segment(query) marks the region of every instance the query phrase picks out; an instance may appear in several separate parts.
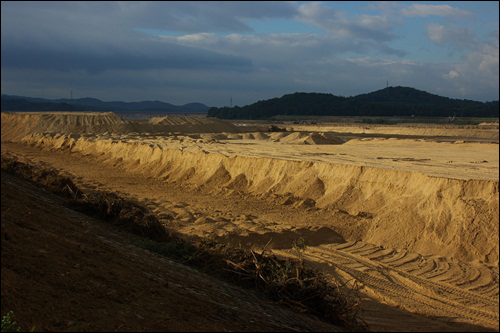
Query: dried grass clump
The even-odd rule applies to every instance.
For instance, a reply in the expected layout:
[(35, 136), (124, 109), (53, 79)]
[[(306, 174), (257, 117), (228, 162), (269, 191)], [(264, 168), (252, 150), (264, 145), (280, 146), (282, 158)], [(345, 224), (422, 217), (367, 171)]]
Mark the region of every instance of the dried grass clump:
[(295, 260), (277, 258), (267, 247), (260, 251), (228, 247), (218, 244), (208, 251), (216, 257), (220, 258), (220, 267), (225, 277), (249, 288), (256, 288), (272, 301), (283, 304), (300, 312), (310, 314), (339, 325), (358, 331), (366, 329), (366, 325), (357, 318), (359, 306), (359, 298), (355, 292), (355, 287), (349, 288), (339, 285), (333, 285), (320, 271), (305, 267), (300, 248), (295, 247), (299, 257)]
[(152, 214), (145, 208), (131, 201), (120, 197), (114, 193), (96, 190), (84, 194), (81, 198), (74, 200), (71, 204), (74, 209), (91, 216), (106, 220), (108, 222), (126, 229), (133, 233), (150, 239), (156, 241), (163, 241), (169, 238), (168, 233), (162, 223)]
[(1, 154), (1, 169), (4, 171), (15, 174), (28, 181), (34, 184), (45, 188), (56, 194), (61, 195), (67, 198), (77, 198), (81, 196), (81, 193), (78, 188), (71, 179), (62, 175), (56, 170), (21, 162), (16, 157)]
[(209, 274), (214, 275), (236, 285), (257, 291), (272, 301), (286, 306), (298, 312), (310, 314), (327, 321), (355, 331), (365, 331), (368, 326), (357, 317), (360, 299), (357, 292), (357, 286), (348, 287), (327, 279), (319, 270), (315, 270), (305, 267), (302, 254), (305, 249), (304, 241), (300, 239), (293, 245), (297, 255), (296, 260), (278, 258), (266, 247), (261, 252), (250, 249), (236, 248), (206, 239), (197, 242), (187, 241), (179, 238), (172, 242), (156, 243), (144, 241), (143, 246), (149, 250), (178, 260), (185, 264), (195, 267)]

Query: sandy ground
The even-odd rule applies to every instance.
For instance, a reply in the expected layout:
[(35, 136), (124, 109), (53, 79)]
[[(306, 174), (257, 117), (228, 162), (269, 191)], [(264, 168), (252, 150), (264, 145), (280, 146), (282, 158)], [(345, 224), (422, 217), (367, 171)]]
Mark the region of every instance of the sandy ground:
[(409, 124), (405, 126), (397, 125), (351, 125), (345, 124), (341, 126), (335, 125), (322, 125), (318, 126), (310, 125), (289, 125), (288, 128), (294, 131), (305, 131), (332, 132), (346, 133), (369, 134), (388, 134), (390, 135), (436, 137), (443, 139), (446, 137), (483, 139), (494, 140), (498, 141), (499, 137), (498, 124), (490, 126), (497, 129), (483, 128), (475, 126), (446, 125), (416, 124)]
[(362, 316), (374, 331), (472, 331), (498, 330), (498, 144), (466, 142), (454, 139), (450, 142), (438, 142), (427, 137), (407, 139), (395, 138), (343, 138), (337, 135), (320, 135), (312, 130), (292, 133), (241, 133), (241, 129), (208, 134), (210, 124), (204, 133), (151, 133), (150, 126), (147, 133), (92, 133), (82, 130), (80, 135), (34, 133), (23, 139), (4, 136), (5, 121), (2, 113), (2, 150), (48, 164), (77, 176), (81, 185), (105, 188), (139, 200), (159, 214), (167, 214), (175, 217), (169, 226), (189, 236), (215, 239), (245, 246), (264, 246), (269, 240), (277, 253), (286, 257), (293, 241), (300, 237), (306, 238), (308, 246), (305, 255), (310, 264), (324, 270), (333, 278), (358, 281), (365, 298)]
[(61, 198), (46, 192), (11, 175), (2, 173), (1, 179), (2, 193), (1, 205), (2, 221), (2, 314), (12, 310), (18, 324), (24, 329), (35, 327), (35, 331), (109, 331), (178, 331), (183, 332), (202, 331), (339, 331), (339, 328), (275, 306), (247, 291), (217, 280), (185, 266), (134, 246), (140, 239), (126, 232), (66, 208)]
[[(483, 179), (498, 180), (499, 160), (498, 145), (490, 144), (455, 142), (428, 142), (423, 139), (413, 140), (374, 138), (366, 138), (362, 139), (352, 139), (341, 145), (322, 144), (314, 145), (287, 144), (282, 142), (277, 143), (265, 140), (222, 140), (203, 147), (204, 150), (210, 153), (220, 153), (229, 157), (234, 156), (266, 157), (300, 161), (317, 161), (348, 165), (358, 165), (393, 170), (400, 170), (423, 173), (429, 175), (465, 179)], [(189, 146), (180, 144), (184, 148), (188, 150)]]

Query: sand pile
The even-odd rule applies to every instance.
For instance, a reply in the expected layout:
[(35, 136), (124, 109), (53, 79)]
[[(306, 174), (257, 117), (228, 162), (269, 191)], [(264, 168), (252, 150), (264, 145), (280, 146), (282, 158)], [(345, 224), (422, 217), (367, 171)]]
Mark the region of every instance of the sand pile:
[(298, 144), (317, 145), (324, 144), (328, 145), (337, 144), (343, 144), (345, 141), (340, 138), (335, 136), (330, 133), (322, 133), (312, 132), (308, 133), (300, 132), (295, 132), (295, 133), (283, 136), (276, 141), (292, 144)]
[(163, 117), (151, 118), (148, 122), (148, 124), (153, 124), (157, 128), (164, 132), (200, 133), (216, 133), (227, 132), (236, 133), (241, 132), (239, 128), (231, 123), (226, 121), (214, 118), (187, 116), (182, 117), (180, 116), (167, 116)]
[(30, 113), (18, 113), (14, 114), (6, 113), (1, 113), (1, 134), (2, 140), (9, 140), (16, 141), (29, 134), (36, 133), (62, 133), (91, 134), (124, 130), (126, 122), (112, 112), (58, 112)]
[(152, 118), (149, 122), (124, 120), (112, 112), (28, 112), (24, 113), (1, 113), (2, 140), (18, 141), (25, 136), (31, 134), (51, 133), (78, 134), (127, 133), (145, 133), (168, 134), (176, 132), (183, 133), (202, 133), (237, 132), (241, 130), (236, 126), (223, 120), (201, 117), (194, 117), (170, 116), (159, 118)]
[(219, 136), (217, 140), (259, 140), (279, 142), (287, 144), (307, 144), (311, 145), (326, 144), (330, 145), (335, 144), (343, 144), (345, 141), (331, 133), (319, 133), (311, 132), (313, 133), (295, 132), (292, 133), (288, 132), (272, 132), (268, 133), (262, 132), (254, 132), (250, 133), (244, 133), (240, 134), (230, 133), (222, 133), (224, 136)]
[(345, 141), (328, 133), (311, 133), (311, 134), (307, 136), (303, 142), (305, 144), (343, 144)]
[(271, 132), (273, 133), (269, 133), (269, 137), (271, 140), (275, 140), (278, 141), (282, 138), (290, 134), (286, 132)]
[(324, 162), (294, 161), (273, 158), (231, 157), (213, 153), (183, 151), (154, 145), (106, 140), (91, 141), (83, 137), (78, 138), (66, 136), (36, 135), (26, 138), (26, 142), (45, 148), (59, 148), (95, 157), (98, 163), (118, 164), (130, 171), (135, 171), (188, 187), (216, 192), (236, 191), (264, 196), (289, 198), (296, 203), (308, 199), (308, 207), (324, 208), (363, 221), (367, 227), (357, 237), (366, 241), (387, 247), (409, 250), (424, 254), (436, 254), (468, 261), (476, 260), (498, 265), (498, 220), (499, 216), (498, 181), (453, 179), (430, 176), (415, 172), (388, 170), (352, 165), (341, 165)]

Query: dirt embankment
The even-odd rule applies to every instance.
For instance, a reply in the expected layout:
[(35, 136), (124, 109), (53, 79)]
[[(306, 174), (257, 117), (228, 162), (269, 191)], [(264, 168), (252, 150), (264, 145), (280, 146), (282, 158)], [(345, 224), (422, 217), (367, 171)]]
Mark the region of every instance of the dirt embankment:
[(259, 132), (235, 133), (222, 132), (224, 133), (195, 135), (187, 135), (191, 138), (196, 139), (200, 138), (206, 140), (212, 141), (217, 140), (226, 140), (230, 141), (237, 140), (255, 140), (277, 142), (288, 144), (315, 145), (338, 145), (343, 144), (347, 141), (329, 133), (303, 132)]
[(473, 138), (493, 140), (499, 140), (499, 132), (498, 128), (487, 128), (474, 126), (451, 126), (443, 125), (438, 127), (422, 126), (408, 126), (386, 125), (359, 125), (355, 126), (351, 125), (325, 125), (321, 126), (317, 125), (291, 125), (288, 129), (296, 131), (308, 131), (327, 132), (350, 133), (377, 134), (399, 135), (416, 136), (441, 137), (456, 137)]
[(127, 123), (115, 114), (110, 112), (82, 113), (73, 113), (55, 112), (53, 113), (14, 113), (16, 114), (4, 113), (1, 114), (1, 135), (2, 141), (6, 140), (17, 141), (27, 135), (34, 133), (53, 133), (58, 132), (70, 134), (72, 133), (76, 134), (99, 133), (109, 131), (121, 131)]
[[(192, 152), (152, 143), (130, 142), (119, 140), (108, 140), (78, 135), (93, 133), (142, 131), (146, 133), (184, 128), (187, 133), (222, 130), (226, 132), (237, 131), (234, 125), (214, 119), (171, 117), (158, 118), (145, 122), (127, 122), (112, 113), (32, 113), (10, 114), (2, 113), (2, 140), (21, 141), (44, 148), (68, 150), (97, 158), (100, 163), (119, 164), (127, 170), (136, 170), (169, 182), (178, 183), (195, 188), (207, 188), (217, 192), (226, 191), (239, 192), (274, 197), (286, 197), (284, 205), (299, 201), (314, 209), (331, 209), (364, 219), (366, 226), (358, 238), (375, 244), (414, 251), (424, 254), (436, 254), (468, 261), (480, 261), (498, 265), (498, 238), (490, 236), (498, 234), (499, 203), (498, 196), (498, 180), (468, 180), (434, 177), (416, 172), (389, 170), (353, 165), (345, 165), (314, 161), (293, 161), (275, 158), (238, 156), (230, 157), (216, 153), (208, 153), (202, 149)], [(281, 141), (300, 139), (293, 134), (281, 137), (284, 133), (278, 133)], [(253, 139), (262, 139), (263, 134), (257, 137)]]
[[(29, 157), (80, 176), (83, 185), (95, 185), (130, 195), (143, 201), (160, 216), (167, 216), (169, 223), (181, 233), (205, 238), (217, 235), (223, 240), (233, 240), (240, 244), (256, 240), (265, 245), (272, 236), (280, 255), (288, 256), (291, 242), (299, 235), (315, 241), (303, 252), (306, 259), (336, 279), (340, 276), (363, 285), (362, 292), (382, 304), (366, 303), (367, 322), (383, 331), (434, 330), (444, 327), (452, 331), (498, 329), (498, 146), (491, 144), (453, 144), (408, 140), (352, 140), (346, 144), (336, 143), (333, 133), (298, 133), (274, 132), (237, 133), (239, 129), (221, 128), (218, 133), (200, 119), (165, 118), (139, 122), (126, 122), (109, 114), (74, 114), (70, 117), (40, 114), (31, 116), (2, 114), (2, 150)], [(41, 262), (37, 251), (22, 245), (23, 249), (38, 256), (20, 271)], [(12, 301), (23, 296), (22, 290), (33, 290), (31, 276), (25, 282), (31, 285), (10, 296)], [(129, 313), (125, 306), (111, 304), (126, 321)], [(156, 303), (157, 298), (138, 303), (143, 310)], [(21, 212), (30, 215), (39, 201), (33, 199), (27, 210)], [(409, 311), (406, 315), (389, 310), (386, 304)], [(2, 216), (13, 217), (4, 211), (4, 196), (12, 192), (2, 191)], [(87, 279), (93, 289), (96, 269)], [(64, 252), (56, 250), (48, 254), (39, 252), (48, 258)], [(131, 295), (134, 301), (147, 287)], [(47, 198), (39, 196), (43, 207), (47, 207)], [(84, 245), (103, 238), (92, 236)], [(136, 256), (142, 264), (145, 260), (141, 253)], [(113, 251), (109, 260), (119, 260)], [(138, 312), (143, 317), (155, 311)], [(30, 244), (38, 238), (29, 234)], [(12, 281), (18, 281), (19, 275), (12, 275)], [(88, 331), (92, 326), (77, 326)], [(160, 299), (169, 298), (161, 291)], [(73, 307), (62, 305), (61, 311)], [(208, 313), (202, 309), (203, 319)], [(41, 298), (36, 304), (45, 304)], [(70, 235), (86, 235), (79, 232)]]
[(39, 133), (91, 134), (114, 133), (128, 133), (132, 132), (141, 133), (202, 133), (225, 132), (240, 132), (239, 128), (228, 122), (216, 119), (200, 117), (178, 117), (170, 116), (159, 118), (153, 118), (148, 121), (141, 121), (123, 120), (113, 112), (50, 112), (38, 113), (34, 112), (16, 113), (1, 113), (2, 132), (1, 136), (2, 140), (18, 141), (23, 137), (30, 134)]
[(17, 324), (26, 330), (79, 332), (88, 331), (176, 331), (180, 332), (261, 331), (330, 332), (344, 329), (274, 305), (251, 292), (226, 283), (162, 256), (146, 251), (140, 246), (145, 240), (118, 228), (67, 208), (67, 203), (63, 199), (2, 171), (1, 183), (2, 189), (1, 211), (2, 217), (1, 240), (2, 278), (1, 289), (2, 295), (1, 310), (2, 316), (12, 310)]
[(107, 140), (91, 140), (66, 136), (34, 135), (25, 139), (26, 143), (44, 148), (63, 149), (94, 157), (101, 163), (108, 163), (163, 179), (165, 181), (192, 187), (210, 189), (215, 192), (240, 192), (273, 197), (286, 197), (286, 201), (300, 202), (313, 208), (335, 210), (364, 219), (367, 225), (363, 234), (358, 235), (359, 239), (388, 247), (405, 249), (424, 254), (436, 254), (468, 261), (480, 261), (498, 265), (498, 238), (490, 236), (498, 234), (499, 203), (498, 198), (498, 181), (484, 180), (465, 180), (434, 177), (415, 172), (377, 169), (353, 165), (343, 165), (320, 162), (283, 160), (270, 158), (229, 157), (219, 154), (208, 154), (202, 151), (195, 153), (155, 145)]

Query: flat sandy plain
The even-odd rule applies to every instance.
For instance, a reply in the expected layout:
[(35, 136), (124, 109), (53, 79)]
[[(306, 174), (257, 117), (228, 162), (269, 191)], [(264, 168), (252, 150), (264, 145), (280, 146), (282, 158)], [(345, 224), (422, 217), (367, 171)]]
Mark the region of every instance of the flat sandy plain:
[[(359, 283), (363, 296), (362, 317), (373, 331), (479, 331), (498, 330), (498, 285), (499, 167), (498, 128), (436, 126), (347, 126), (289, 125), (286, 132), (268, 132), (263, 124), (240, 126), (219, 120), (194, 117), (173, 117), (155, 118), (148, 121), (125, 121), (111, 113), (36, 113), (2, 114), (2, 154), (10, 154), (36, 162), (42, 162), (75, 176), (80, 185), (107, 189), (140, 201), (160, 216), (174, 216), (168, 227), (188, 236), (214, 239), (232, 244), (259, 248), (270, 242), (275, 254), (291, 256), (292, 243), (301, 236), (307, 242), (305, 256), (309, 265), (324, 270), (331, 278)], [(2, 267), (2, 295), (4, 273)]]

